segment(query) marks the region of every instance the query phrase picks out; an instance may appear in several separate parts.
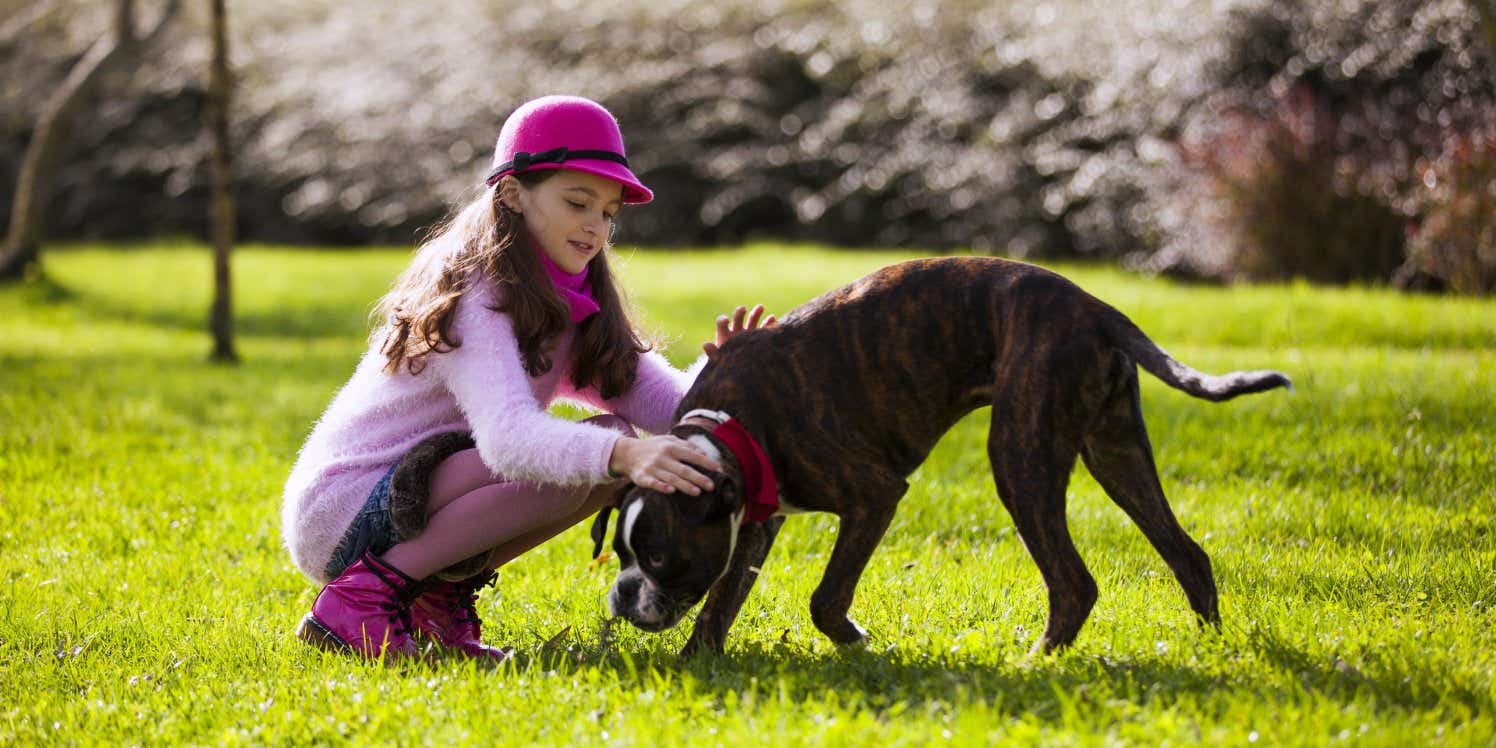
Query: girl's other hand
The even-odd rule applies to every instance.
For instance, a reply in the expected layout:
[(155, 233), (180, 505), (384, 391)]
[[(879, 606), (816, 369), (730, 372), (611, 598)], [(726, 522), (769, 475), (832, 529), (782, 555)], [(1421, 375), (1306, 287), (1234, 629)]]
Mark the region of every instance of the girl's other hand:
[(716, 321), (716, 341), (703, 343), (703, 349), (709, 357), (715, 355), (720, 347), (733, 337), (744, 332), (762, 327), (766, 328), (774, 325), (777, 321), (773, 314), (763, 317), (765, 310), (762, 304), (757, 304), (749, 311), (743, 306), (738, 306), (733, 313), (730, 321), (727, 315), (720, 315)]
[(671, 435), (662, 435), (641, 439), (624, 437), (617, 440), (610, 457), (609, 468), (613, 473), (623, 475), (636, 485), (664, 493), (673, 493), (676, 489), (694, 497), (704, 490), (711, 491), (714, 486), (713, 481), (696, 468), (719, 472), (724, 468), (718, 462), (686, 441)]

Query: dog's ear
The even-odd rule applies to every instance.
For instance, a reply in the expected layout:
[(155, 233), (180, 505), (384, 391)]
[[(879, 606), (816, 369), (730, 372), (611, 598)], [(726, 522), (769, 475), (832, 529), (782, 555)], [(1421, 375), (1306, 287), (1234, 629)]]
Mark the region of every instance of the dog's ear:
[(594, 543), (592, 558), (596, 559), (601, 556), (607, 533), (609, 518), (614, 509), (613, 505), (606, 505), (597, 514), (591, 530), (591, 536)]
[(625, 483), (598, 512), (594, 521), (591, 531), (591, 536), (594, 542), (593, 560), (600, 557), (606, 540), (609, 519), (612, 512), (621, 505), (623, 499), (632, 487), (633, 483)]
[(705, 497), (706, 503), (700, 521), (704, 524), (718, 521), (738, 511), (743, 502), (741, 486), (737, 480), (724, 473), (706, 472), (716, 488)]

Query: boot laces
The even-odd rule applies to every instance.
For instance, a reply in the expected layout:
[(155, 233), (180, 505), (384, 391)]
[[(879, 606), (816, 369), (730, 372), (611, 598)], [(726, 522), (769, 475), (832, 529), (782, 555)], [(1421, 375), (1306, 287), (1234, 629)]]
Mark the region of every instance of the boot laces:
[(387, 619), (390, 625), (390, 631), (392, 635), (399, 636), (409, 635), (412, 629), (410, 616), (408, 608), (402, 607), (397, 604), (386, 604), (381, 608), (388, 613)]
[(454, 584), (454, 595), (448, 600), (451, 612), (458, 623), (471, 623), (476, 627), (482, 624), (476, 609), (476, 604), (479, 593), (483, 588), (491, 586), (495, 583), (497, 576), (494, 571), (488, 571)]
[(398, 581), (394, 580), (377, 564), (367, 564), (370, 571), (395, 593), (394, 595), (381, 602), (379, 608), (387, 614), (387, 619), (391, 626), (392, 633), (396, 635), (409, 635), (413, 629), (410, 606), (412, 602), (421, 593), (421, 585), (407, 581), (403, 585)]

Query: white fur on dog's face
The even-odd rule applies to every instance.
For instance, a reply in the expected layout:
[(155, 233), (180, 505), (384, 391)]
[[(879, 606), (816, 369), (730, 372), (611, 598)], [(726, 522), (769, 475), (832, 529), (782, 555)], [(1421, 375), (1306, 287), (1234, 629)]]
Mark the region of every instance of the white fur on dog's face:
[[(636, 555), (631, 542), (631, 536), (634, 525), (643, 509), (643, 500), (632, 503), (625, 512), (620, 527), (620, 534), (623, 543), (632, 555)], [(686, 440), (715, 461), (721, 463), (721, 454), (718, 448), (707, 437), (696, 433)], [(735, 549), (737, 523), (735, 523), (731, 541), (732, 548)], [(729, 551), (729, 560), (732, 555)]]
[(622, 567), (606, 597), (610, 611), (646, 631), (660, 631), (673, 626), (730, 568), (745, 507), (740, 507), (731, 514), (706, 522), (702, 517), (719, 497), (709, 493), (694, 497), (681, 494), (661, 494), (652, 490), (636, 488), (624, 501), (614, 543)]
[[(623, 614), (637, 624), (642, 624), (647, 627), (661, 626), (669, 616), (669, 602), (660, 588), (640, 564), (632, 544), (631, 536), (638, 520), (644, 510), (645, 500), (639, 500), (630, 504), (625, 511), (619, 530), (619, 536), (630, 556), (634, 557), (633, 563), (620, 572), (619, 578), (609, 594), (610, 609), (617, 615)], [(734, 514), (731, 519), (728, 551), (722, 567), (713, 580), (713, 585), (723, 577), (731, 565), (731, 560), (735, 551), (739, 528), (745, 508)], [(637, 583), (637, 593), (630, 612), (618, 609), (627, 604), (615, 593), (621, 584)]]
[(643, 501), (636, 501), (628, 507), (624, 515), (623, 521), (620, 528), (620, 534), (623, 543), (631, 555), (635, 554), (630, 539), (634, 525), (639, 515), (643, 508)]
[[(662, 628), (668, 614), (661, 605), (657, 586), (642, 570), (637, 562), (631, 538), (638, 519), (644, 508), (645, 500), (633, 501), (625, 510), (618, 531), (618, 538), (634, 562), (622, 570), (607, 596), (609, 607), (613, 615), (625, 617), (644, 628)], [(637, 590), (632, 600), (625, 600), (619, 592), (620, 588), (632, 588)]]

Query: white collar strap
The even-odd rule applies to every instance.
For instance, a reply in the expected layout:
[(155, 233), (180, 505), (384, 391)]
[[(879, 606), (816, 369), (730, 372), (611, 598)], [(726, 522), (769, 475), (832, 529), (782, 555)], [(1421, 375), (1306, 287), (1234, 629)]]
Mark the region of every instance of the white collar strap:
[(683, 415), (679, 422), (683, 422), (691, 418), (696, 417), (704, 418), (712, 421), (720, 425), (725, 423), (732, 418), (726, 412), (706, 409), (694, 409)]

